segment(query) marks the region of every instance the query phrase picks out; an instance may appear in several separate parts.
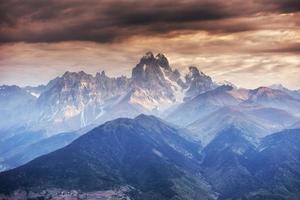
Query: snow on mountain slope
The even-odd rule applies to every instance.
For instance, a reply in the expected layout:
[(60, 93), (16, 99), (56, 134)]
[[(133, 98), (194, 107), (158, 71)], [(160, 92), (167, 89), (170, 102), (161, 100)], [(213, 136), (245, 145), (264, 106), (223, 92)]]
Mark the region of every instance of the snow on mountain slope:
[[(72, 131), (93, 124), (99, 124), (120, 117), (134, 117), (141, 113), (150, 114), (162, 117), (174, 124), (185, 126), (194, 122), (212, 113), (225, 106), (239, 106), (243, 112), (253, 112), (252, 107), (267, 108), (265, 111), (257, 111), (257, 117), (272, 126), (283, 127), (289, 126), (294, 119), (293, 115), (298, 116), (300, 112), (300, 101), (292, 96), (286, 91), (263, 87), (251, 90), (233, 87), (227, 84), (217, 88), (211, 78), (192, 66), (188, 68), (188, 74), (183, 75), (177, 70), (171, 67), (167, 58), (162, 54), (154, 55), (149, 52), (144, 55), (133, 69), (131, 79), (124, 76), (114, 78), (108, 77), (104, 72), (98, 73), (94, 76), (83, 72), (67, 72), (51, 81), (45, 86), (19, 88), (24, 97), (16, 95), (10, 100), (6, 97), (0, 98), (1, 110), (4, 116), (0, 123), (1, 128), (6, 125), (13, 126), (16, 118), (20, 126), (33, 127), (37, 130), (46, 129), (49, 135), (55, 134), (59, 132)], [(273, 113), (275, 109), (288, 112), (279, 114), (276, 110), (276, 118), (269, 114), (269, 119), (266, 118), (267, 113)], [(6, 95), (2, 86), (0, 94)], [(14, 107), (10, 106), (12, 102), (16, 102)], [(284, 120), (276, 120), (281, 117)], [(37, 95), (33, 96), (32, 92)]]
[(124, 76), (113, 78), (106, 76), (105, 72), (99, 73), (95, 76), (82, 72), (67, 72), (51, 81), (45, 86), (36, 88), (32, 87), (26, 87), (29, 93), (35, 91), (41, 92), (36, 100), (36, 106), (33, 110), (35, 120), (32, 126), (46, 129), (49, 134), (66, 131), (72, 131), (83, 127), (93, 123), (102, 123), (106, 121), (120, 117), (133, 117), (141, 113), (153, 114), (159, 116), (174, 106), (182, 103), (188, 95), (189, 98), (214, 88), (214, 84), (210, 78), (201, 72), (195, 67), (190, 67), (189, 72), (186, 76), (182, 76), (177, 69), (172, 69), (167, 59), (162, 53), (155, 56), (149, 51), (142, 57), (137, 65), (132, 70), (132, 77), (128, 78)]
[(185, 98), (190, 99), (191, 99), (195, 97), (200, 94), (210, 90), (216, 87), (217, 86), (213, 83), (211, 78), (203, 73), (204, 72), (199, 71), (197, 67), (191, 66), (189, 68), (189, 72), (185, 77), (187, 85), (188, 85), (187, 90), (185, 94)]
[(77, 73), (73, 72), (67, 72), (61, 77), (56, 80), (48, 90), (41, 94), (37, 101), (37, 105), (39, 113), (39, 123), (47, 127), (53, 125), (53, 132), (74, 130), (87, 125), (103, 112), (103, 106), (106, 102), (119, 95), (125, 94), (130, 83), (126, 77), (110, 78), (106, 76), (104, 72), (100, 73), (97, 73), (95, 77), (82, 71)]
[(158, 113), (167, 109), (172, 106), (176, 102), (182, 102), (184, 89), (181, 84), (180, 74), (177, 70), (173, 70), (169, 65), (168, 61), (164, 55), (158, 54), (155, 58), (152, 53), (148, 52), (140, 61), (132, 71), (132, 85), (133, 91), (130, 98), (130, 103), (134, 104), (138, 104), (144, 107), (149, 111)]

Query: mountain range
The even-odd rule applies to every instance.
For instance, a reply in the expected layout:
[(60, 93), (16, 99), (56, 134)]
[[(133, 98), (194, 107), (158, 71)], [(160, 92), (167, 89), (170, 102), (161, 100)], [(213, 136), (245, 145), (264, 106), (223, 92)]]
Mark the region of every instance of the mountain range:
[[(78, 72), (66, 72), (61, 76), (50, 81), (46, 86), (30, 87), (21, 88), (17, 86), (2, 86), (0, 92), (1, 97), (0, 101), (3, 105), (3, 109), (8, 112), (3, 118), (11, 117), (12, 121), (5, 121), (5, 126), (15, 126), (14, 122), (18, 121), (18, 125), (24, 117), (27, 119), (23, 124), (46, 130), (48, 134), (55, 134), (59, 132), (72, 131), (94, 123), (98, 124), (105, 121), (119, 117), (134, 117), (141, 113), (155, 114), (159, 115), (173, 105), (183, 102), (183, 98), (192, 98), (199, 94), (212, 89), (216, 86), (209, 77), (202, 73), (195, 67), (189, 67), (189, 73), (184, 76), (181, 75), (178, 70), (171, 68), (167, 59), (162, 53), (154, 57), (152, 53), (148, 52), (132, 70), (132, 77), (128, 78), (124, 76), (113, 78), (108, 77), (104, 71), (93, 76), (82, 71)], [(18, 114), (13, 115), (12, 110), (18, 110)], [(31, 112), (27, 112), (29, 108)], [(19, 102), (21, 98), (23, 101)]]
[(160, 53), (155, 56), (148, 51), (133, 68), (131, 77), (108, 77), (104, 71), (93, 75), (82, 72), (66, 72), (61, 76), (49, 81), (47, 85), (21, 87), (4, 85), (0, 87), (0, 171), (5, 171), (0, 174), (0, 199), (53, 198), (75, 198), (160, 199), (296, 199), (299, 195), (300, 151), (297, 145), (300, 135), (300, 91), (287, 89), (281, 85), (274, 85), (253, 89), (239, 88), (229, 82), (217, 83), (195, 66), (188, 66), (186, 75), (172, 67), (165, 55)]

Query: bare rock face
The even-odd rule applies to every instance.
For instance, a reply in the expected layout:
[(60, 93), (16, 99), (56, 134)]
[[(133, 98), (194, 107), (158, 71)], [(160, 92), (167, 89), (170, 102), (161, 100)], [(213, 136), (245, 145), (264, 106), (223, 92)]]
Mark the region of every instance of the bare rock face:
[(190, 72), (185, 77), (181, 77), (181, 75), (177, 69), (172, 69), (167, 58), (163, 54), (159, 53), (154, 57), (152, 53), (148, 52), (140, 61), (132, 71), (132, 84), (135, 91), (132, 96), (134, 100), (133, 101), (143, 105), (147, 105), (150, 110), (160, 111), (164, 111), (174, 105), (174, 104), (182, 102), (185, 97), (192, 98), (206, 91), (213, 89), (214, 85), (210, 77), (207, 76), (201, 72), (195, 67), (190, 67)]
[(169, 64), (168, 60), (165, 56), (164, 54), (160, 53), (158, 54), (157, 54), (156, 58), (158, 65), (159, 65), (163, 68), (168, 71), (171, 71), (171, 68)]
[(48, 90), (41, 94), (37, 101), (38, 110), (41, 110), (39, 117), (41, 123), (54, 124), (53, 131), (64, 131), (66, 126), (71, 129), (83, 127), (91, 123), (98, 116), (103, 112), (103, 107), (110, 99), (124, 94), (128, 91), (129, 85), (129, 79), (125, 77), (111, 78), (105, 75), (105, 72), (97, 73), (95, 77), (82, 71), (80, 72), (66, 72), (63, 76), (56, 79), (55, 83), (51, 83), (52, 85)]
[(132, 87), (134, 91), (131, 97), (131, 101), (138, 104), (145, 105), (150, 111), (154, 110), (158, 110), (165, 109), (165, 107), (171, 106), (175, 101), (176, 103), (176, 98), (173, 91), (182, 89), (174, 82), (174, 83), (168, 78), (173, 72), (169, 65), (168, 61), (163, 54), (158, 54), (155, 58), (151, 52), (148, 52), (140, 61), (137, 65), (132, 71)]
[(188, 85), (188, 89), (186, 93), (186, 98), (192, 98), (202, 93), (212, 89), (214, 88), (214, 83), (213, 83), (211, 78), (203, 73), (204, 72), (199, 71), (197, 67), (191, 66), (189, 68), (189, 73), (185, 76), (187, 87)]
[[(128, 78), (124, 76), (116, 77), (108, 77), (103, 71), (93, 76), (82, 71), (78, 72), (65, 72), (63, 75), (52, 80), (45, 86), (21, 88), (19, 89), (30, 101), (30, 108), (27, 102), (25, 107), (23, 104), (16, 114), (10, 112), (4, 117), (8, 119), (9, 115), (21, 117), (24, 109), (30, 114), (24, 117), (28, 126), (36, 127), (34, 129), (46, 129), (49, 135), (66, 131), (72, 131), (86, 126), (92, 124), (97, 124), (120, 117), (133, 117), (141, 113), (153, 114), (159, 116), (167, 110), (176, 105), (184, 101), (185, 98), (192, 98), (199, 94), (211, 89), (213, 85), (212, 79), (202, 73), (195, 67), (190, 67), (190, 73), (183, 77), (178, 70), (172, 68), (167, 58), (164, 54), (160, 53), (154, 56), (152, 52), (147, 52), (140, 60), (138, 64), (132, 69), (132, 77)], [(7, 88), (0, 90), (4, 94)], [(7, 104), (6, 97), (4, 97), (4, 104)], [(11, 100), (10, 103), (15, 101)]]
[(50, 127), (49, 132), (56, 132), (72, 130), (87, 126), (92, 123), (98, 123), (118, 117), (132, 117), (142, 113), (154, 114), (159, 115), (174, 105), (184, 101), (185, 97), (191, 98), (201, 93), (211, 89), (213, 85), (211, 78), (199, 72), (196, 67), (190, 67), (190, 73), (183, 78), (177, 69), (172, 69), (166, 56), (160, 53), (154, 56), (152, 52), (147, 52), (140, 60), (138, 64), (132, 69), (132, 77), (128, 78), (124, 76), (113, 78), (107, 76), (104, 71), (93, 76), (84, 72), (66, 72), (63, 76), (50, 81), (37, 100), (38, 110), (36, 114), (39, 126), (44, 127)]

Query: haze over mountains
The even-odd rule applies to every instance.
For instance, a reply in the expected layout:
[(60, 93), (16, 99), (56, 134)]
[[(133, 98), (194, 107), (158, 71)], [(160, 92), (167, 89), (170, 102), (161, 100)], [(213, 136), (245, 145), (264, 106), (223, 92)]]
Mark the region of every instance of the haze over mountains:
[[(132, 70), (132, 77), (108, 77), (103, 70), (94, 76), (83, 72), (66, 72), (61, 76), (51, 80), (48, 84), (37, 87), (0, 86), (0, 167), (1, 171), (10, 170), (0, 174), (0, 193), (19, 192), (13, 194), (24, 198), (54, 195), (55, 191), (77, 190), (74, 194), (96, 195), (92, 192), (112, 191), (121, 198), (140, 199), (230, 199), (238, 198), (251, 199), (298, 199), (300, 184), (300, 150), (297, 144), (300, 137), (300, 91), (287, 89), (279, 84), (255, 89), (238, 88), (231, 83), (217, 84), (197, 67), (191, 65), (185, 75), (172, 67), (165, 55), (160, 53), (155, 56), (148, 51)], [(34, 194), (25, 193), (29, 188)], [(263, 177), (269, 177), (266, 181)]]

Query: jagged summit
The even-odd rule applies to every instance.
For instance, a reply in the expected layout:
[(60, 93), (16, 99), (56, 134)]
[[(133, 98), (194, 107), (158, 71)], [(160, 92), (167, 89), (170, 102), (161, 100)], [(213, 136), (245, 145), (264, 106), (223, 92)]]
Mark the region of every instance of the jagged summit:
[(194, 77), (200, 76), (199, 69), (198, 71), (197, 67), (194, 66), (190, 66), (189, 69), (189, 74), (188, 75), (193, 77), (196, 76)]
[(152, 52), (150, 51), (146, 52), (146, 53), (142, 58), (142, 60), (150, 60), (154, 59), (154, 56)]
[[(195, 67), (189, 67), (189, 74), (183, 76), (178, 70), (171, 67), (167, 58), (164, 54), (158, 53), (155, 57), (152, 52), (147, 52), (132, 70), (132, 77), (128, 78), (124, 76), (113, 78), (106, 75), (104, 71), (98, 73), (94, 76), (86, 73), (82, 71), (78, 72), (65, 72), (62, 77), (58, 77), (47, 85), (47, 90), (42, 94), (38, 100), (38, 104), (44, 111), (39, 118), (49, 122), (55, 120), (55, 124), (62, 124), (64, 128), (67, 121), (73, 121), (67, 126), (72, 127), (80, 125), (81, 127), (95, 121), (103, 121), (120, 117), (133, 117), (139, 113), (143, 113), (159, 115), (167, 109), (181, 102), (186, 98), (192, 98), (204, 92), (213, 88), (213, 83), (210, 77), (206, 76)], [(111, 113), (115, 108), (114, 115), (107, 116), (106, 113)], [(81, 123), (77, 123), (78, 119)]]
[(174, 104), (182, 102), (185, 99), (192, 98), (204, 92), (214, 88), (214, 84), (210, 77), (201, 72), (195, 67), (189, 67), (189, 74), (183, 76), (178, 70), (171, 67), (167, 58), (163, 53), (159, 53), (154, 57), (152, 52), (147, 52), (145, 56), (143, 56), (139, 63), (132, 69), (132, 83), (134, 90), (131, 97), (131, 101), (147, 106), (147, 109), (154, 110), (166, 110)]
[(167, 58), (164, 54), (160, 53), (159, 53), (154, 57), (153, 53), (152, 52), (148, 52), (140, 59), (140, 63), (139, 61), (138, 65), (148, 65), (150, 67), (159, 67), (164, 69), (168, 71), (172, 71), (172, 69)]
[[(88, 74), (83, 71), (74, 72), (67, 71), (60, 77), (66, 79), (74, 79), (75, 82), (80, 79), (91, 79), (91, 81), (102, 79), (127, 79), (131, 81), (135, 86), (152, 87), (156, 84), (162, 87), (170, 87), (174, 88), (175, 86), (181, 89), (189, 89), (189, 96), (193, 96), (198, 93), (210, 89), (209, 87), (213, 85), (211, 78), (200, 71), (197, 67), (193, 66), (189, 66), (189, 73), (184, 76), (183, 77), (178, 70), (171, 67), (167, 58), (164, 54), (158, 53), (155, 57), (152, 52), (149, 51), (141, 58), (139, 63), (132, 69), (132, 77), (130, 78), (123, 76), (115, 78), (108, 77), (105, 73), (105, 71), (97, 72), (95, 76)], [(201, 86), (195, 91), (191, 92), (196, 86)]]
[(73, 72), (67, 71), (61, 76), (63, 77), (76, 76), (83, 77), (81, 76), (86, 76), (90, 75), (88, 74), (81, 70), (82, 71), (77, 72)]
[(203, 73), (204, 72), (199, 71), (197, 67), (193, 66), (190, 66), (189, 69), (189, 73), (185, 76), (186, 82), (187, 85), (189, 86), (187, 91), (186, 93), (186, 97), (188, 98), (192, 98), (204, 92), (212, 89), (216, 87), (211, 78)]
[(157, 79), (154, 81), (163, 81), (164, 77), (164, 70), (168, 72), (172, 72), (172, 70), (170, 66), (169, 67), (169, 62), (167, 58), (162, 54), (160, 53), (158, 54), (154, 57), (152, 52), (147, 52), (141, 59), (139, 63), (133, 68), (132, 73), (132, 77), (133, 81), (142, 82), (153, 81), (153, 79)]
[(100, 72), (102, 73), (98, 72), (96, 74), (96, 78), (99, 77), (106, 77), (106, 74), (104, 70), (102, 71)]
[(165, 70), (170, 71), (172, 70), (169, 64), (169, 62), (167, 58), (166, 58), (164, 54), (160, 53), (159, 52), (156, 56), (156, 61), (158, 64), (160, 66), (165, 69)]
[(63, 75), (52, 80), (40, 90), (38, 90), (39, 94), (35, 97), (37, 109), (33, 109), (34, 118), (33, 122), (46, 129), (51, 133), (56, 133), (62, 131), (69, 131), (83, 127), (93, 123), (98, 123), (113, 119), (120, 117), (134, 117), (141, 113), (151, 114), (160, 116), (163, 112), (184, 101), (185, 98), (192, 98), (208, 90), (213, 89), (213, 83), (210, 77), (206, 76), (195, 67), (189, 67), (189, 74), (185, 75), (181, 74), (177, 69), (172, 68), (168, 59), (164, 54), (158, 53), (155, 57), (152, 52), (147, 52), (132, 70), (132, 77), (129, 78), (125, 76), (115, 77), (110, 77), (105, 74), (105, 71), (99, 72), (94, 75), (89, 74), (83, 71), (75, 72), (66, 71)]
[(186, 79), (189, 81), (191, 81), (195, 79), (199, 79), (203, 77), (211, 80), (211, 78), (203, 73), (201, 70), (200, 72), (198, 68), (194, 66), (190, 66), (189, 68), (189, 72), (186, 76)]
[(233, 87), (234, 89), (238, 89), (238, 86), (237, 86), (231, 82), (229, 81), (223, 80), (225, 81), (218, 82), (217, 84), (221, 86), (221, 85), (225, 85)]

